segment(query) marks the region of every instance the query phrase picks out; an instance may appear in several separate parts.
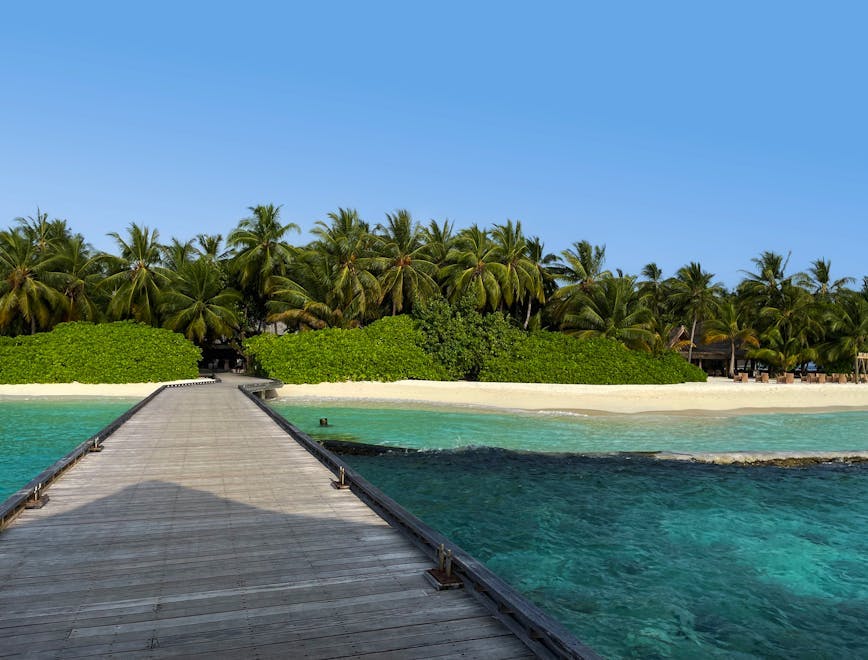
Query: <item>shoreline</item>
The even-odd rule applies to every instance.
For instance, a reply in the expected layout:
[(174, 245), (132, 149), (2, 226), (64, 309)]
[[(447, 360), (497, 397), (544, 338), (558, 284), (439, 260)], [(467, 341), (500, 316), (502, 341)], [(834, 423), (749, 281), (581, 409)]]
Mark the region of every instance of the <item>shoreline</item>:
[(285, 385), (276, 391), (277, 397), (284, 400), (330, 400), (334, 401), (471, 407), (480, 409), (582, 414), (628, 414), (657, 413), (695, 415), (715, 413), (834, 412), (868, 409), (868, 386), (853, 384), (819, 384), (735, 383), (727, 379), (710, 379), (704, 383), (688, 383), (669, 385), (587, 385), (453, 382), (437, 381), (356, 382)]
[(109, 397), (128, 398), (145, 398), (164, 385), (192, 383), (202, 380), (202, 378), (151, 383), (134, 383), (112, 384), (107, 383), (89, 384), (75, 382), (67, 383), (0, 384), (0, 399), (30, 397), (61, 397), (84, 398), (94, 397), (105, 398)]

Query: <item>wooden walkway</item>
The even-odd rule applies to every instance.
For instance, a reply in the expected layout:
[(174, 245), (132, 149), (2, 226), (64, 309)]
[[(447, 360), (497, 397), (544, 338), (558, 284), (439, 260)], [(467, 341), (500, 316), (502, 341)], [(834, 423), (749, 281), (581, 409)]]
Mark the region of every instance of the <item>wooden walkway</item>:
[(397, 531), (391, 528), (350, 492), (331, 488), (331, 474), (230, 383), (165, 390), (106, 441), (103, 453), (88, 455), (49, 489), (50, 501), (42, 510), (27, 510), (0, 535), (0, 656), (85, 657), (120, 655), (137, 657), (330, 658), (348, 657), (407, 658), (462, 657), (499, 658), (529, 657), (529, 650), (464, 590), (435, 592), (422, 576), (431, 562)]

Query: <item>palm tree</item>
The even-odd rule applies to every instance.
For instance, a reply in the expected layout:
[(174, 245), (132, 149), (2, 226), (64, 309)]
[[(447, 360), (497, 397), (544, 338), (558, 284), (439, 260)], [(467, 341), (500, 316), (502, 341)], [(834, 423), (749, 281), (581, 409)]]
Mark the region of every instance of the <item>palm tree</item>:
[(162, 260), (164, 267), (171, 271), (176, 272), (180, 270), (185, 264), (191, 262), (196, 252), (191, 239), (183, 242), (173, 236), (171, 243), (161, 246)]
[(794, 277), (799, 275), (786, 275), (786, 270), (790, 257), (790, 252), (786, 257), (771, 251), (763, 251), (760, 256), (750, 259), (756, 265), (756, 272), (742, 271), (747, 277), (740, 283), (738, 289), (739, 297), (744, 300), (749, 300), (758, 307), (763, 307), (777, 304), (780, 298), (781, 290), (784, 285), (792, 283)]
[(669, 293), (666, 281), (663, 278), (663, 272), (656, 263), (652, 262), (645, 265), (642, 269), (641, 274), (644, 279), (639, 282), (639, 294), (644, 303), (649, 309), (654, 317), (658, 318), (662, 317), (666, 308), (666, 304)]
[(602, 268), (605, 262), (605, 246), (595, 246), (584, 240), (573, 244), (573, 248), (561, 252), (562, 261), (557, 263), (552, 267), (552, 271), (557, 279), (567, 283), (558, 290), (551, 299), (550, 313), (557, 324), (563, 324), (564, 318), (570, 311), (580, 305), (586, 295), (596, 284), (602, 278), (611, 277), (611, 272)]
[(377, 229), (382, 233), (378, 242), (379, 253), (389, 261), (379, 278), (383, 300), (389, 300), (392, 316), (404, 311), (405, 304), (409, 306), (418, 298), (422, 300), (428, 299), (440, 291), (434, 277), (437, 271), (437, 266), (426, 258), (425, 246), (422, 241), (422, 231), (418, 224), (413, 221), (409, 212), (403, 209), (391, 214), (386, 214), (387, 225), (378, 225)]
[(41, 255), (48, 255), (56, 242), (70, 239), (71, 235), (65, 220), (56, 219), (52, 221), (48, 221), (48, 214), (43, 212), (37, 207), (36, 216), (20, 217), (15, 219), (24, 235), (33, 245), (36, 252)]
[(704, 342), (728, 341), (730, 348), (730, 362), (728, 375), (732, 377), (735, 373), (736, 365), (736, 350), (745, 346), (758, 347), (759, 343), (756, 331), (745, 322), (745, 315), (740, 311), (732, 299), (719, 302), (716, 306), (714, 317), (706, 321), (704, 327)]
[(840, 278), (833, 281), (831, 278), (831, 261), (821, 258), (812, 262), (812, 264), (807, 273), (800, 278), (800, 284), (808, 288), (818, 299), (827, 300), (832, 296), (837, 293), (847, 285), (855, 282), (855, 278), (851, 277)]
[(160, 290), (169, 282), (168, 272), (159, 266), (162, 246), (158, 242), (159, 232), (133, 223), (127, 229), (128, 236), (126, 240), (115, 232), (107, 234), (115, 239), (120, 249), (120, 257), (106, 256), (106, 260), (112, 263), (115, 272), (104, 279), (100, 284), (100, 289), (109, 292), (111, 298), (108, 305), (108, 314), (112, 317), (118, 319), (131, 317), (141, 322), (152, 325), (159, 325), (158, 310)]
[(834, 308), (831, 325), (833, 339), (825, 348), (825, 352), (831, 361), (846, 359), (852, 359), (854, 364), (855, 382), (859, 382), (859, 366), (858, 353), (868, 351), (868, 300), (862, 295), (858, 293), (847, 293), (840, 298)]
[(537, 315), (558, 288), (552, 268), (557, 259), (555, 254), (546, 252), (544, 244), (538, 236), (532, 236), (527, 242), (527, 256), (533, 265), (541, 284), (542, 296), (535, 298), (529, 296), (523, 327), (528, 330), (533, 310), (537, 309)]
[(525, 300), (527, 301), (524, 317), (525, 327), (528, 322), (531, 305), (535, 301), (541, 304), (545, 302), (545, 295), (541, 276), (536, 264), (529, 256), (529, 244), (523, 233), (520, 220), (515, 223), (508, 219), (505, 225), (494, 225), (492, 236), (498, 260), (505, 267), (501, 277), (500, 286), (502, 293), (502, 304), (509, 308), (516, 317), (521, 317)]
[(21, 231), (12, 230), (0, 232), (0, 328), (7, 330), (17, 322), (21, 321), (29, 326), (30, 333), (34, 334), (40, 328), (48, 327), (52, 318), (63, 305), (63, 298), (59, 292), (44, 281), (44, 259), (40, 254), (36, 245)]
[[(793, 363), (793, 358), (805, 362), (815, 358), (816, 352), (812, 347), (812, 341), (822, 339), (824, 330), (823, 322), (827, 312), (807, 291), (787, 280), (780, 288), (777, 304), (764, 307), (760, 310), (760, 318), (766, 320), (770, 325), (770, 329), (761, 334), (761, 347), (771, 350), (774, 354), (772, 364), (782, 364), (788, 370), (800, 362)], [(757, 354), (758, 359), (765, 359)]]
[(691, 344), (688, 350), (688, 361), (692, 361), (692, 354), (695, 343), (695, 336), (698, 323), (708, 316), (713, 307), (717, 295), (721, 293), (723, 289), (721, 284), (711, 282), (715, 274), (704, 271), (698, 262), (692, 262), (678, 270), (675, 278), (672, 283), (672, 293), (671, 298), (675, 306), (681, 309), (691, 322), (690, 340)]
[(503, 296), (501, 282), (505, 281), (506, 267), (498, 261), (499, 253), (496, 246), (491, 240), (487, 231), (481, 229), (475, 224), (459, 233), (454, 246), (447, 257), (447, 265), (441, 270), (441, 278), (445, 281), (448, 301), (455, 303), (468, 295), (478, 311), (495, 311), (500, 307)]
[(94, 253), (93, 248), (85, 242), (81, 235), (76, 235), (71, 238), (57, 243), (52, 256), (46, 260), (46, 280), (62, 293), (66, 300), (63, 316), (63, 321), (76, 321), (80, 320), (93, 321), (99, 320), (102, 315), (99, 302), (96, 297), (97, 287), (104, 274), (105, 255)]
[(196, 243), (199, 244), (193, 248), (197, 254), (215, 262), (227, 259), (231, 253), (229, 250), (224, 250), (222, 246), (223, 238), (222, 234), (209, 234), (201, 233), (196, 235)]
[(356, 210), (340, 208), (337, 213), (329, 213), (330, 224), (319, 220), (311, 232), (319, 239), (309, 246), (308, 258), (319, 262), (310, 269), (321, 277), (327, 278), (328, 292), (323, 302), (331, 309), (338, 310), (343, 317), (363, 323), (376, 317), (382, 296), (382, 289), (377, 275), (384, 270), (389, 260), (377, 256), (373, 249), (375, 241), (368, 224), (360, 219)]
[(654, 340), (654, 334), (649, 328), (651, 320), (650, 311), (641, 304), (635, 285), (635, 277), (617, 277), (607, 276), (598, 280), (595, 285), (581, 295), (582, 304), (573, 306), (565, 315), (560, 328), (569, 334), (582, 338), (601, 336), (618, 340), (631, 348), (648, 350)]
[(442, 267), (445, 263), (448, 255), (454, 245), (456, 237), (453, 232), (454, 224), (450, 223), (448, 219), (439, 224), (433, 218), (426, 227), (422, 229), (422, 238), (429, 261), (433, 262), (438, 268)]
[(176, 332), (182, 333), (190, 340), (200, 344), (208, 340), (231, 336), (239, 329), (239, 318), (237, 312), (237, 305), (241, 299), (240, 294), (232, 288), (225, 288), (220, 270), (214, 263), (204, 258), (181, 264), (177, 272), (172, 278), (172, 287), (162, 292), (160, 309), (165, 318), (164, 326)]
[(280, 207), (269, 204), (249, 207), (253, 216), (242, 219), (227, 239), (228, 246), (236, 250), (235, 262), (239, 269), (241, 286), (254, 285), (259, 296), (266, 297), (269, 291), (269, 278), (273, 275), (283, 275), (286, 265), (293, 260), (293, 249), (283, 240), (289, 231), (301, 231), (297, 224), (291, 223), (282, 224), (280, 220)]

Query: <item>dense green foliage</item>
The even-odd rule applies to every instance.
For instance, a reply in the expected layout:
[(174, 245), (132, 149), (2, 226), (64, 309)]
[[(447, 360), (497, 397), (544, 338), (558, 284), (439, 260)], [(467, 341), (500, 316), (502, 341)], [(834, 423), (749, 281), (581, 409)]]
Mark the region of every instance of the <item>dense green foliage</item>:
[(524, 334), (510, 325), (506, 317), (502, 313), (482, 314), (476, 310), (470, 297), (466, 297), (454, 306), (440, 298), (418, 306), (414, 313), (423, 336), (423, 346), (445, 369), (452, 380), (477, 380), (487, 361), (496, 356), (508, 356), (512, 348)]
[[(450, 222), (420, 224), (404, 209), (386, 215), (383, 223), (372, 225), (351, 208), (341, 208), (314, 223), (309, 244), (294, 245), (288, 241), (298, 226), (281, 218), (281, 206), (256, 205), (228, 236), (200, 234), (193, 239), (161, 241), (156, 231), (132, 223), (123, 233), (111, 232), (118, 254), (97, 252), (62, 221), (37, 210), (36, 216), (15, 218), (13, 226), (0, 232), (0, 335), (15, 336), (49, 330), (59, 323), (78, 320), (99, 322), (132, 319), (179, 332), (201, 346), (230, 343), (263, 332), (270, 323), (274, 332), (362, 328), (388, 316), (415, 315), (425, 337), (424, 346), (453, 378), (479, 378), (486, 360), (502, 356), (530, 330), (558, 331), (580, 339), (607, 338), (656, 357), (676, 349), (689, 359), (702, 343), (721, 342), (729, 355), (726, 371), (765, 364), (773, 371), (793, 370), (813, 362), (828, 369), (848, 364), (856, 370), (858, 353), (868, 351), (868, 277), (856, 290), (854, 277), (833, 278), (831, 261), (817, 258), (806, 272), (787, 272), (789, 257), (772, 251), (761, 251), (734, 290), (726, 290), (699, 262), (691, 261), (667, 278), (656, 264), (648, 263), (638, 276), (606, 267), (606, 248), (581, 240), (557, 255), (548, 253), (539, 238), (525, 234), (521, 222), (510, 220), (487, 227), (476, 224), (457, 230)], [(441, 298), (456, 306), (454, 311), (442, 306)]]
[(417, 309), (419, 320), (415, 322), (407, 316), (388, 317), (360, 329), (334, 329), (277, 336), (266, 333), (246, 340), (244, 347), (259, 373), (291, 383), (310, 383), (353, 380), (391, 381), (402, 379), (462, 380), (607, 384), (630, 383), (673, 383), (705, 380), (705, 374), (671, 350), (658, 355), (631, 350), (617, 341), (601, 338), (582, 340), (559, 333), (540, 331), (528, 334), (510, 325), (503, 315), (481, 315), (465, 303), (453, 306), (441, 300)]
[(0, 383), (66, 383), (76, 381), (83, 383), (115, 383), (156, 382), (197, 377), (200, 350), (181, 335), (167, 330), (154, 328), (130, 321), (99, 324), (80, 322), (62, 323), (50, 332), (9, 338), (0, 338)]
[(447, 380), (447, 373), (421, 346), (423, 339), (413, 320), (405, 316), (384, 318), (364, 328), (354, 329), (330, 329), (282, 335), (263, 334), (245, 340), (244, 349), (258, 373), (290, 383), (307, 383), (352, 381), (391, 381), (405, 379)]
[(512, 345), (511, 350), (489, 357), (479, 375), (481, 381), (499, 382), (617, 384), (663, 384), (706, 380), (706, 374), (700, 369), (688, 363), (674, 351), (668, 351), (656, 356), (649, 353), (631, 350), (617, 341), (600, 337), (582, 340), (561, 333), (538, 331), (521, 337)]

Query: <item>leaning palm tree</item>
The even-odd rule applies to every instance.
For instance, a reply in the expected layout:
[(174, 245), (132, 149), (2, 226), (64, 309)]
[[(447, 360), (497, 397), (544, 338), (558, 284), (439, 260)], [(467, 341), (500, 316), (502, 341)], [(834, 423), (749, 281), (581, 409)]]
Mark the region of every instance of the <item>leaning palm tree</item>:
[(725, 341), (729, 343), (730, 353), (729, 376), (731, 377), (735, 374), (736, 364), (736, 350), (747, 346), (758, 347), (759, 341), (756, 331), (746, 323), (745, 314), (738, 308), (733, 300), (724, 300), (715, 306), (714, 316), (705, 322), (703, 338), (705, 342), (712, 342)]
[(421, 229), (406, 210), (399, 210), (392, 214), (386, 214), (386, 225), (378, 225), (377, 229), (381, 232), (377, 242), (377, 252), (388, 261), (379, 277), (383, 300), (388, 302), (393, 316), (403, 311), (417, 299), (424, 301), (439, 293), (439, 287), (434, 278), (438, 267), (426, 258)]
[(116, 319), (131, 318), (150, 325), (159, 325), (158, 307), (160, 291), (169, 282), (168, 271), (158, 265), (161, 257), (161, 246), (158, 241), (159, 236), (158, 231), (132, 223), (127, 230), (128, 235), (125, 239), (115, 232), (109, 234), (117, 243), (120, 249), (120, 257), (105, 256), (106, 261), (111, 264), (112, 274), (102, 280), (99, 286), (101, 291), (108, 291), (110, 298), (107, 311), (109, 316)]
[(691, 344), (688, 350), (688, 361), (692, 361), (692, 354), (695, 343), (696, 330), (699, 323), (707, 317), (713, 308), (717, 296), (724, 290), (720, 283), (712, 283), (715, 274), (704, 271), (699, 263), (692, 262), (678, 270), (672, 284), (671, 300), (676, 307), (681, 309), (691, 323), (690, 340)]
[(39, 328), (47, 328), (51, 321), (64, 306), (64, 297), (44, 280), (44, 261), (34, 243), (21, 231), (0, 231), (0, 327), (5, 331), (19, 324), (29, 328), (30, 333), (34, 334)]
[(503, 295), (501, 284), (505, 279), (506, 267), (500, 262), (497, 248), (486, 231), (475, 225), (461, 231), (456, 239), (455, 244), (447, 257), (447, 265), (441, 271), (441, 277), (445, 283), (448, 300), (454, 303), (468, 297), (479, 311), (496, 311), (500, 306)]
[(237, 306), (242, 298), (237, 291), (225, 287), (221, 272), (215, 264), (203, 258), (194, 261), (183, 263), (172, 277), (172, 286), (162, 293), (160, 308), (165, 320), (163, 325), (167, 328), (183, 334), (190, 340), (200, 344), (206, 341), (231, 336), (239, 329), (239, 320)]
[(650, 312), (641, 302), (635, 286), (635, 278), (606, 276), (598, 280), (596, 285), (580, 296), (573, 297), (576, 304), (567, 311), (561, 324), (561, 329), (567, 333), (584, 339), (599, 336), (617, 340), (634, 349), (648, 350), (654, 342), (654, 334), (649, 327), (652, 320)]

